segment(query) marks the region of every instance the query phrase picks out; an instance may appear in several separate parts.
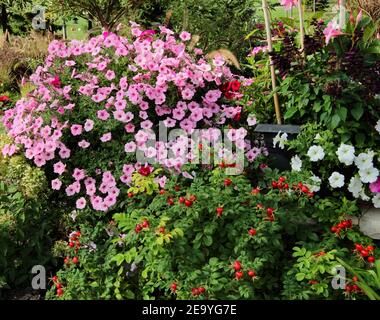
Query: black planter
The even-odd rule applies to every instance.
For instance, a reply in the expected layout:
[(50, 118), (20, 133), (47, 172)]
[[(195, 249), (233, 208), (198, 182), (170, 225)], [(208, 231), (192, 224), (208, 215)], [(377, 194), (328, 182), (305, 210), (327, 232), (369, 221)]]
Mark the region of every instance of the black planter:
[(258, 124), (254, 130), (255, 132), (263, 135), (265, 144), (268, 150), (271, 161), (272, 159), (271, 167), (276, 168), (282, 171), (291, 169), (290, 160), (294, 154), (286, 149), (288, 148), (280, 149), (279, 147), (273, 148), (273, 139), (279, 132), (288, 134), (288, 140), (295, 139), (298, 134), (300, 130), (300, 126), (296, 125), (288, 125), (266, 124)]

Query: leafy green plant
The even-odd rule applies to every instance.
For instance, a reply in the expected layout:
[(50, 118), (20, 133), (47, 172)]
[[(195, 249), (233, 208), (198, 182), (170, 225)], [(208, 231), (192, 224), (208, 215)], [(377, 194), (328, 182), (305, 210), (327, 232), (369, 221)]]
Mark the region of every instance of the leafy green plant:
[(360, 288), (368, 297), (369, 299), (374, 300), (380, 300), (380, 260), (378, 260), (374, 263), (375, 267), (374, 269), (363, 269), (355, 268), (351, 266), (346, 262), (338, 258), (337, 260), (355, 277), (357, 277), (356, 283)]

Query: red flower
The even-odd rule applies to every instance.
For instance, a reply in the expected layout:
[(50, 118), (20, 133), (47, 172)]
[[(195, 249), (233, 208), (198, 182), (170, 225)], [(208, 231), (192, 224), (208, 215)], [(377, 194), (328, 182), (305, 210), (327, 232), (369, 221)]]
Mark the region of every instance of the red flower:
[(225, 91), (224, 95), (228, 100), (232, 100), (234, 97), (234, 93), (230, 91), (226, 92)]
[(143, 167), (141, 167), (138, 172), (142, 175), (144, 176), (148, 176), (152, 171), (151, 167), (147, 166)]
[(241, 113), (239, 112), (234, 116), (233, 120), (237, 122), (240, 121), (241, 115)]
[(231, 88), (233, 91), (237, 91), (239, 90), (241, 85), (239, 81), (235, 80), (236, 81), (233, 81), (229, 84), (231, 84)]
[(9, 102), (10, 100), (10, 98), (8, 96), (4, 95), (2, 96), (0, 96), (0, 102)]
[(49, 83), (55, 87), (59, 87), (61, 86), (61, 82), (59, 76), (55, 76), (54, 79)]
[(220, 86), (220, 90), (224, 93), (228, 92), (229, 90), (230, 92), (231, 87), (231, 83), (229, 82), (227, 82), (221, 85)]

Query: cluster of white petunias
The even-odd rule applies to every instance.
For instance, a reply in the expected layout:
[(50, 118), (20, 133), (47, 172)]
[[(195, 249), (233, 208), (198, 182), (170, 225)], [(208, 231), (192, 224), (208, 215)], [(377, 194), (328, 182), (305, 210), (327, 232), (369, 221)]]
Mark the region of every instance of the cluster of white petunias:
[[(338, 148), (335, 153), (338, 158), (339, 162), (349, 166), (355, 165), (357, 168), (357, 172), (350, 179), (347, 185), (349, 191), (356, 198), (365, 201), (370, 201), (371, 199), (375, 208), (380, 208), (380, 193), (370, 196), (366, 194), (366, 184), (370, 184), (376, 182), (380, 175), (380, 171), (374, 165), (374, 158), (376, 153), (371, 150), (355, 155), (355, 148), (354, 146), (342, 143)], [(316, 162), (324, 159), (325, 153), (324, 148), (316, 144), (308, 148), (307, 155), (311, 162)], [(342, 188), (345, 184), (346, 177), (342, 174), (336, 171), (334, 171), (328, 179), (329, 184), (331, 188)], [(306, 184), (311, 192), (318, 192), (322, 182), (320, 178), (314, 175), (309, 178), (309, 184)], [(298, 155), (292, 157), (290, 162), (292, 171), (299, 172), (302, 170), (303, 163), (301, 159)], [(274, 145), (279, 144), (280, 148), (283, 148), (284, 144), (284, 140), (287, 136), (283, 137), (279, 132), (274, 140)], [(376, 129), (380, 134), (380, 119), (376, 125)], [(318, 140), (322, 137), (317, 133), (314, 140)]]
[(355, 149), (353, 146), (345, 144), (341, 144), (336, 153), (340, 162), (345, 164), (348, 165), (352, 165), (355, 159)]
[(354, 161), (356, 166), (359, 170), (359, 174), (361, 182), (366, 183), (371, 183), (376, 181), (379, 175), (379, 170), (373, 166), (373, 158), (375, 154), (372, 150), (371, 150), (366, 153), (361, 153), (356, 157)]
[(344, 186), (344, 182), (345, 178), (344, 175), (340, 174), (340, 173), (335, 171), (335, 172), (332, 173), (328, 180), (332, 188), (340, 188)]
[(306, 186), (308, 187), (310, 192), (316, 192), (320, 191), (320, 188), (322, 180), (317, 176), (313, 174), (310, 178), (311, 182), (312, 183), (307, 183)]
[(298, 172), (301, 171), (302, 165), (302, 160), (300, 159), (298, 155), (296, 155), (291, 158), (291, 167), (292, 171)]
[(352, 176), (348, 185), (348, 189), (352, 194), (355, 198), (360, 198), (365, 201), (371, 200), (369, 199), (371, 198), (367, 195), (366, 195), (364, 186), (359, 176)]
[(273, 139), (273, 146), (275, 149), (278, 143), (280, 149), (284, 149), (285, 145), (286, 141), (287, 143), (288, 134), (286, 133), (282, 133), (282, 135), (280, 130), (275, 137)]
[(310, 147), (307, 153), (310, 159), (310, 161), (315, 162), (323, 159), (325, 155), (324, 149), (320, 146), (314, 145)]

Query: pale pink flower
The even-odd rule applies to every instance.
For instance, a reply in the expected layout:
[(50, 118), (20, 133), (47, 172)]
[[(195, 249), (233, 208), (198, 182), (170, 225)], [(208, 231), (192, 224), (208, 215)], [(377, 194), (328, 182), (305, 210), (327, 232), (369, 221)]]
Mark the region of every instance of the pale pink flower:
[(150, 129), (153, 125), (153, 124), (150, 120), (146, 120), (142, 122), (141, 121), (140, 125), (142, 129)]
[(126, 153), (130, 153), (135, 152), (136, 148), (136, 144), (132, 141), (130, 142), (129, 142), (125, 144), (125, 148), (124, 148)]
[(82, 198), (77, 199), (76, 204), (76, 208), (79, 209), (84, 209), (86, 205), (86, 201), (84, 197), (80, 197)]
[(98, 119), (105, 121), (106, 120), (110, 117), (109, 113), (105, 110), (99, 110), (98, 112), (97, 110), (97, 115)]
[(61, 147), (59, 153), (59, 154), (62, 159), (65, 159), (70, 158), (71, 151), (67, 148), (65, 147)]
[(82, 132), (82, 125), (76, 124), (75, 124), (71, 126), (70, 131), (71, 129), (71, 134), (74, 136), (80, 135)]
[(84, 130), (87, 132), (91, 131), (93, 129), (94, 125), (94, 121), (90, 119), (87, 119), (85, 122), (84, 126)]
[(191, 100), (193, 97), (195, 92), (193, 92), (195, 91), (187, 87), (183, 90), (182, 89), (181, 95), (182, 93), (182, 98), (186, 100)]
[(343, 34), (340, 29), (339, 25), (338, 24), (335, 20), (331, 21), (330, 21), (325, 29), (324, 29), (323, 33), (325, 36), (326, 40), (326, 44), (328, 44), (330, 42), (331, 38), (334, 38)]
[(189, 41), (191, 38), (191, 34), (185, 31), (181, 32), (179, 36), (182, 41)]
[(87, 141), (83, 139), (84, 140), (79, 141), (78, 144), (79, 147), (85, 149), (89, 147), (90, 145), (91, 144)]
[(99, 139), (103, 142), (107, 142), (111, 140), (112, 139), (112, 135), (109, 131), (108, 133), (103, 134), (101, 138)]
[(64, 164), (60, 161), (56, 163), (53, 166), (54, 173), (56, 173), (60, 175), (62, 175), (66, 168), (66, 165)]
[(77, 181), (79, 181), (85, 178), (85, 170), (83, 169), (75, 168), (73, 174), (72, 173), (73, 178)]
[(126, 132), (128, 133), (132, 133), (135, 132), (135, 126), (133, 124), (129, 123), (130, 124), (125, 125), (125, 127), (124, 127)]
[(290, 10), (292, 7), (297, 5), (298, 4), (298, 0), (281, 0), (280, 3), (281, 5), (285, 7), (285, 10)]
[(61, 186), (62, 186), (62, 182), (57, 178), (51, 181), (51, 186), (53, 190), (60, 190)]
[(108, 70), (105, 75), (105, 77), (106, 79), (111, 81), (112, 80), (115, 78), (115, 72), (111, 70)]

